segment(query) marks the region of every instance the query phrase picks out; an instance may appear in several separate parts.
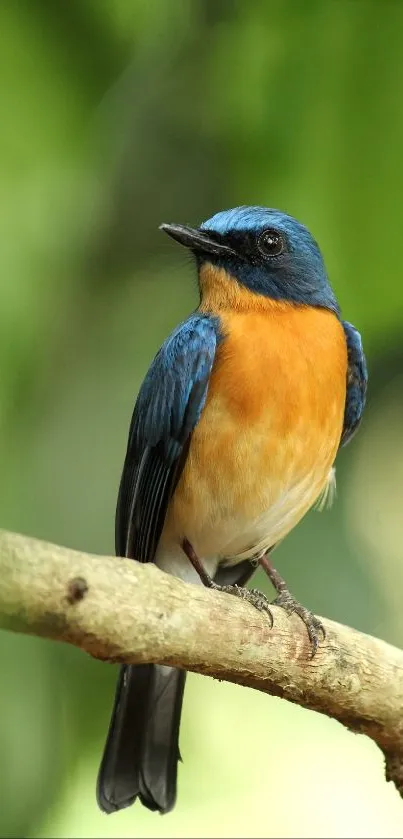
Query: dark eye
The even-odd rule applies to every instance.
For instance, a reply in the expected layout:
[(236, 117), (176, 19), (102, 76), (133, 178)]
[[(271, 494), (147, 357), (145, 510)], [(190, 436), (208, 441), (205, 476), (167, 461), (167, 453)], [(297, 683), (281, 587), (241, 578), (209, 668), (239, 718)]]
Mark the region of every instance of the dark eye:
[(276, 229), (267, 229), (262, 232), (258, 239), (257, 245), (262, 254), (266, 256), (278, 256), (285, 250), (285, 242), (283, 237)]

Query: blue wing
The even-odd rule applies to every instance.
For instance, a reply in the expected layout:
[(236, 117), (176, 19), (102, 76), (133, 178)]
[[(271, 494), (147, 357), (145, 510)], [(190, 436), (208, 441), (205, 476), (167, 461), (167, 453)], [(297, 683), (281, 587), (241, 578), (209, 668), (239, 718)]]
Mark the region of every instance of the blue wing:
[(365, 405), (368, 376), (367, 367), (360, 334), (353, 325), (345, 321), (342, 321), (347, 343), (348, 362), (346, 403), (345, 408), (344, 422), (340, 445), (341, 446), (346, 444), (350, 441), (360, 425)]
[(131, 557), (144, 562), (153, 560), (162, 530), (168, 505), (186, 460), (191, 434), (199, 419), (206, 399), (208, 384), (217, 346), (220, 339), (219, 324), (217, 318), (195, 314), (177, 328), (159, 350), (145, 378), (139, 393), (131, 421), (127, 451), (120, 485), (115, 522), (115, 542), (117, 555)]

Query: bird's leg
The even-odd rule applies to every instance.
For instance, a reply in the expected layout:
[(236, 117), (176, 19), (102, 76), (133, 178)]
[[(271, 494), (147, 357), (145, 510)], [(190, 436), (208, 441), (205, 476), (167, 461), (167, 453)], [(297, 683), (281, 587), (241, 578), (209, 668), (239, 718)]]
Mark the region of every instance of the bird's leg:
[(200, 559), (194, 550), (190, 542), (185, 538), (182, 543), (182, 548), (201, 580), (204, 586), (210, 588), (214, 588), (214, 582), (210, 576), (205, 569)]
[(271, 627), (273, 624), (273, 617), (268, 598), (263, 593), (256, 589), (249, 589), (236, 585), (220, 585), (215, 582), (206, 571), (200, 559), (187, 539), (183, 539), (182, 548), (201, 580), (204, 586), (212, 589), (231, 594), (247, 601), (257, 609), (265, 613), (269, 616)]
[(287, 614), (295, 613), (301, 618), (305, 625), (307, 630), (311, 645), (312, 651), (311, 657), (313, 658), (317, 650), (320, 638), (324, 639), (326, 635), (324, 626), (314, 614), (299, 603), (289, 591), (284, 580), (273, 566), (266, 554), (259, 558), (259, 563), (266, 573), (277, 592), (277, 596), (272, 604), (284, 609)]

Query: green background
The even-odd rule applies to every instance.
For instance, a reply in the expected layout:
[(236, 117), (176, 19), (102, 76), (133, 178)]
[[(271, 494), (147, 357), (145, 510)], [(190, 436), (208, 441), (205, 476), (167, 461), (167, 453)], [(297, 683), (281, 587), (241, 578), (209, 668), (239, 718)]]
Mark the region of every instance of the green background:
[[(371, 379), (362, 431), (337, 459), (338, 499), (330, 512), (311, 512), (279, 549), (275, 561), (295, 594), (313, 610), (402, 646), (403, 328), (403, 4), (398, 0), (254, 0), (250, 2), (211, 0), (22, 0), (15, 2), (0, 2), (0, 457), (0, 526), (94, 552), (112, 552), (114, 508), (130, 417), (139, 385), (155, 352), (172, 327), (196, 305), (197, 291), (190, 259), (157, 230), (161, 221), (198, 223), (220, 209), (239, 204), (260, 204), (282, 208), (307, 223), (320, 243), (344, 316), (362, 330)], [(113, 697), (116, 668), (93, 660), (77, 650), (41, 640), (0, 633), (0, 834), (5, 837), (276, 836), (403, 836), (403, 802), (384, 778), (382, 757), (370, 740), (351, 734), (334, 721), (259, 693), (195, 676), (188, 678), (181, 737), (179, 796), (175, 812), (162, 818), (137, 806), (108, 818), (97, 811), (93, 790)]]

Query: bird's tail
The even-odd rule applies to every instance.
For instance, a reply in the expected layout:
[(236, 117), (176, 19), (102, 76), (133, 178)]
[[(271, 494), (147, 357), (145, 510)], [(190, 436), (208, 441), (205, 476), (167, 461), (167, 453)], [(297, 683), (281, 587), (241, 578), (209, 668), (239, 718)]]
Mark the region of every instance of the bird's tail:
[(181, 711), (186, 672), (161, 665), (126, 665), (121, 668), (109, 730), (97, 781), (97, 798), (100, 808), (108, 814), (128, 806), (138, 797), (147, 808), (165, 813), (173, 808), (176, 796), (177, 764), (180, 757), (178, 742)]

